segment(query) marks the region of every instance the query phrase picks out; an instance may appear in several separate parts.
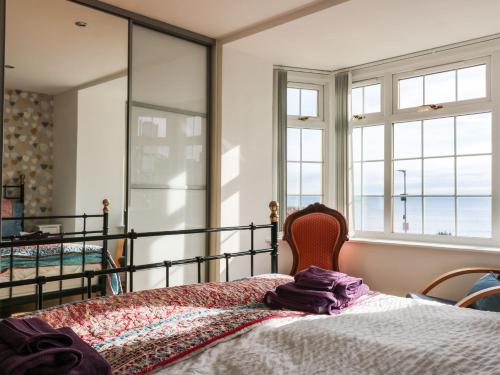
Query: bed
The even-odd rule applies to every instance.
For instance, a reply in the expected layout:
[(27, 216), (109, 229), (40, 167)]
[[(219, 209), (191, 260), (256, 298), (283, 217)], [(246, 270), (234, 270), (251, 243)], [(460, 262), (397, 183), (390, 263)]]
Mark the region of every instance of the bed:
[[(300, 374), (304, 373), (367, 374), (500, 374), (500, 354), (497, 343), (500, 330), (500, 314), (420, 301), (371, 292), (357, 300), (341, 313), (333, 316), (313, 315), (296, 311), (268, 309), (261, 303), (266, 292), (292, 280), (290, 276), (277, 274), (278, 239), (277, 208), (275, 203), (271, 216), (273, 224), (142, 233), (129, 232), (125, 237), (129, 241), (131, 255), (126, 266), (117, 270), (87, 271), (88, 277), (115, 272), (128, 272), (130, 277), (136, 272), (161, 267), (166, 269), (166, 285), (171, 267), (194, 263), (200, 266), (207, 261), (225, 261), (228, 268), (230, 257), (249, 255), (253, 274), (253, 258), (261, 254), (271, 254), (271, 273), (232, 281), (204, 283), (155, 289), (89, 299), (37, 311), (29, 315), (39, 317), (55, 327), (69, 326), (109, 362), (115, 374)], [(149, 264), (136, 265), (133, 261), (134, 242), (137, 238), (192, 233), (210, 233), (237, 230), (251, 230), (251, 250)], [(271, 248), (254, 249), (254, 230), (271, 228)]]
[[(2, 243), (4, 247), (0, 248), (0, 282), (11, 282), (40, 277), (50, 277), (58, 275), (65, 275), (112, 268), (116, 267), (108, 251), (108, 243), (106, 239), (91, 243), (85, 239), (94, 234), (108, 235), (109, 201), (103, 200), (103, 213), (91, 215), (86, 214), (74, 215), (24, 216), (24, 177), (20, 176), (17, 184), (3, 185), (2, 194)], [(5, 316), (19, 307), (36, 301), (36, 285), (20, 285), (12, 287), (0, 289), (0, 317)], [(60, 304), (64, 297), (87, 293), (83, 280), (75, 279), (48, 282), (45, 286), (44, 300), (59, 299)], [(81, 223), (81, 231), (52, 234), (38, 232), (34, 233), (26, 233), (26, 222), (37, 223), (43, 223), (48, 221), (72, 220), (76, 224)], [(105, 296), (108, 286), (113, 293), (118, 293), (122, 290), (118, 274), (111, 274), (106, 282), (105, 277), (93, 280), (91, 290)], [(100, 220), (103, 225), (99, 230), (88, 230), (89, 220)], [(75, 238), (83, 236), (79, 241), (60, 243), (61, 238)], [(37, 240), (45, 240), (46, 244), (39, 244)], [(23, 242), (27, 244), (18, 245)]]

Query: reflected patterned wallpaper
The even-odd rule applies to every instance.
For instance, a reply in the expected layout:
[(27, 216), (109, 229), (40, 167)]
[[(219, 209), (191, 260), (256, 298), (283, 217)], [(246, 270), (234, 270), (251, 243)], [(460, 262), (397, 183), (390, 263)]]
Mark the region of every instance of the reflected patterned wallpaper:
[(50, 214), (52, 210), (53, 172), (53, 111), (54, 101), (52, 96), (18, 90), (6, 89), (4, 103), (4, 142), (3, 165), (3, 184), (10, 183), (18, 184), (20, 174), (25, 174), (25, 215), (33, 215), (38, 216)]

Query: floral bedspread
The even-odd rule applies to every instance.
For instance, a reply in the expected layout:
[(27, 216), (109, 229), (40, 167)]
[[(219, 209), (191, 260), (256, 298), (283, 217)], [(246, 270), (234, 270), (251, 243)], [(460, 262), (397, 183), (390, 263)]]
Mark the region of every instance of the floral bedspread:
[(38, 312), (34, 314), (55, 327), (69, 326), (85, 341), (94, 347), (110, 364), (115, 374), (146, 374), (197, 352), (221, 340), (242, 332), (252, 326), (268, 319), (291, 316), (303, 315), (297, 312), (269, 310), (261, 304), (265, 292), (291, 280), (290, 276), (278, 275), (265, 275), (257, 277), (224, 283), (207, 283), (150, 290), (94, 299), (60, 306)]

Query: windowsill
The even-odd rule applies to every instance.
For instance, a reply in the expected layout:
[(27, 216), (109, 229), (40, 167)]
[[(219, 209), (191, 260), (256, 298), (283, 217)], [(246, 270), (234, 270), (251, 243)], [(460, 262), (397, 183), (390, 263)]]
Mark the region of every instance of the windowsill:
[(498, 253), (500, 256), (500, 247), (490, 246), (483, 246), (459, 244), (450, 244), (440, 243), (424, 242), (410, 241), (396, 240), (355, 237), (349, 239), (349, 242), (364, 244), (378, 244), (391, 246), (408, 247), (418, 247), (422, 248), (455, 251), (471, 252), (494, 253)]

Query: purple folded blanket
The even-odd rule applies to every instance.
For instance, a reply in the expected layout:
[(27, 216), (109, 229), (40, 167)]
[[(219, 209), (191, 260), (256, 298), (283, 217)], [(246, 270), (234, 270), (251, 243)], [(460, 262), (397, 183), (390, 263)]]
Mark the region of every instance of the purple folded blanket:
[(111, 375), (111, 369), (108, 363), (91, 347), (86, 343), (68, 327), (57, 329), (53, 328), (45, 322), (37, 318), (28, 318), (24, 319), (8, 318), (0, 322), (0, 375), (19, 375), (23, 374), (30, 375), (56, 375), (69, 374), (76, 375), (80, 374), (91, 375)]
[(302, 288), (328, 291), (333, 292), (338, 295), (348, 298), (353, 298), (357, 295), (359, 287), (363, 284), (363, 280), (360, 278), (353, 277), (337, 271), (327, 270), (315, 266), (311, 266), (308, 268), (295, 274), (295, 284)]

